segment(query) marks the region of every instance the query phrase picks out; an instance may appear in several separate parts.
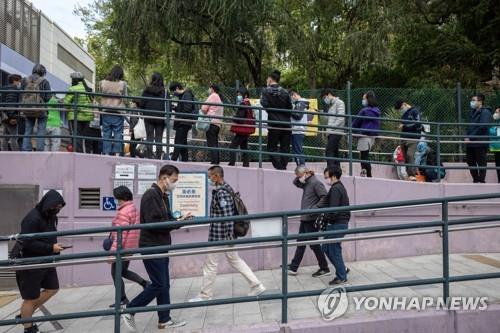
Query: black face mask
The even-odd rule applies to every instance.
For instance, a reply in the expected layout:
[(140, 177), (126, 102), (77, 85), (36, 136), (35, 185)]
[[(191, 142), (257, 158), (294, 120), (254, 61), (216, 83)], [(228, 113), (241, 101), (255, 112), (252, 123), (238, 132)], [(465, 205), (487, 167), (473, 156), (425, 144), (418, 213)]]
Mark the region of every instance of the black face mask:
[(47, 215), (49, 216), (53, 216), (57, 215), (60, 211), (62, 209), (56, 208), (52, 208), (54, 209), (48, 209), (46, 212)]

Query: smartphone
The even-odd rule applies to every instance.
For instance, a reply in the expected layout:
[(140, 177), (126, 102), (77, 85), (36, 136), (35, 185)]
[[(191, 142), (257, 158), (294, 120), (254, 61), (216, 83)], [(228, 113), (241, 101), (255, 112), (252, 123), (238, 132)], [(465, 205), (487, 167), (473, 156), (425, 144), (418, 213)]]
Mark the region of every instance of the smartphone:
[(61, 245), (61, 246), (63, 250), (73, 248), (73, 245)]

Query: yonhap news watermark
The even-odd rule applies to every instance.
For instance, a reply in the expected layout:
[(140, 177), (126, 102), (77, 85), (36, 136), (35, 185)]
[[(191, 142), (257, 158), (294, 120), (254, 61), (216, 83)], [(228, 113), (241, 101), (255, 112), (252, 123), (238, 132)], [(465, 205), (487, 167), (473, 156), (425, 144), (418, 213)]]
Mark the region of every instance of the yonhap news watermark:
[(329, 321), (340, 317), (346, 313), (350, 303), (354, 305), (353, 310), (356, 311), (364, 310), (369, 311), (379, 310), (392, 311), (411, 311), (434, 310), (453, 310), (476, 311), (482, 311), (488, 308), (488, 297), (455, 296), (447, 298), (441, 297), (415, 296), (354, 296), (349, 298), (347, 293), (344, 287), (327, 288), (318, 298), (318, 309), (323, 319)]

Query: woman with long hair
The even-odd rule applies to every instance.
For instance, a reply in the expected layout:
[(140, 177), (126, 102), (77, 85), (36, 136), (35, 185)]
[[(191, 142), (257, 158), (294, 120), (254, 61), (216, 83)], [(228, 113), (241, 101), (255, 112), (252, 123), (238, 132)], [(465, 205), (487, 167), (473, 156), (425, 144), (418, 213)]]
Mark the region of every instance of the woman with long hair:
[[(206, 134), (207, 143), (207, 147), (218, 148), (219, 146), (218, 138), (221, 127), (222, 120), (218, 118), (210, 118), (210, 126)], [(209, 85), (209, 96), (205, 102), (215, 104), (222, 104), (219, 85), (214, 84)], [(224, 112), (223, 106), (217, 105), (207, 105), (203, 104), (201, 108), (201, 111), (208, 116), (213, 116), (222, 117)], [(219, 151), (215, 150), (210, 150), (211, 164), (218, 165), (220, 161)]]

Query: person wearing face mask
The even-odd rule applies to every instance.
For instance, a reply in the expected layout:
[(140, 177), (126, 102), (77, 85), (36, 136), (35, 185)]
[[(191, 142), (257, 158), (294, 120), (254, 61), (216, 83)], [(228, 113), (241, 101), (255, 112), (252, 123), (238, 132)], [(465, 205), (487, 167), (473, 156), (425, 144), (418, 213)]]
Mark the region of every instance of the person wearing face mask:
[[(57, 293), (59, 286), (58, 276), (55, 266), (50, 268), (30, 269), (26, 270), (16, 271), (16, 279), (23, 302), (21, 306), (21, 318), (31, 318), (35, 311)], [(49, 232), (53, 232), (57, 231), (58, 218), (57, 215), (65, 205), (63, 197), (55, 190), (50, 190), (45, 194), (37, 205), (23, 219), (21, 225), (21, 234), (25, 234)], [(59, 254), (64, 248), (57, 240), (56, 236), (32, 239), (23, 241), (22, 252), (22, 257), (27, 258), (47, 256)], [(24, 333), (35, 333), (39, 332), (36, 324), (26, 323), (24, 326)]]
[[(207, 147), (218, 148), (219, 146), (219, 134), (221, 127), (222, 119), (218, 118), (210, 118), (210, 126), (206, 134), (207, 143)], [(204, 104), (201, 108), (201, 111), (208, 116), (213, 116), (222, 117), (224, 113), (223, 107), (219, 105), (208, 105)], [(209, 88), (209, 96), (205, 102), (208, 103), (222, 104), (219, 86), (215, 84), (211, 84)], [(211, 164), (218, 165), (220, 161), (219, 152), (218, 150), (210, 150)]]
[(492, 126), (490, 129), (490, 138), (491, 136), (490, 150), (494, 155), (495, 159), (495, 163), (498, 183), (500, 183), (500, 107), (498, 105), (493, 115), (493, 119), (495, 123), (499, 124), (498, 126)]
[[(231, 131), (235, 134), (229, 147), (231, 149), (235, 149), (239, 148), (243, 150), (248, 150), (248, 142), (249, 136), (255, 132), (255, 119), (253, 109), (247, 107), (251, 105), (249, 98), (249, 91), (245, 88), (240, 88), (237, 95), (237, 104), (241, 106), (237, 110), (232, 122), (234, 123), (231, 127)], [(249, 167), (249, 157), (248, 153), (241, 153), (243, 165), (243, 167)], [(230, 157), (229, 166), (234, 166), (236, 162), (236, 152), (230, 152)]]
[[(129, 188), (125, 186), (119, 186), (113, 190), (113, 196), (118, 202), (119, 206), (115, 217), (112, 222), (112, 226), (116, 227), (121, 226), (127, 226), (139, 224), (140, 220), (139, 212), (137, 210), (133, 201), (133, 195)], [(122, 261), (121, 277), (134, 282), (146, 289), (148, 282), (137, 274), (129, 269), (130, 261)], [(138, 229), (125, 231), (122, 235), (122, 249), (133, 249), (138, 247), (139, 233)], [(121, 305), (125, 305), (129, 303), (128, 299), (125, 292), (125, 285), (123, 279), (122, 279), (120, 284), (121, 292)], [(117, 233), (113, 231), (112, 235), (113, 243), (110, 251), (117, 251)], [(116, 265), (113, 259), (111, 265), (111, 273), (113, 281), (115, 284)], [(114, 307), (114, 303), (109, 306)]]
[[(179, 145), (188, 145), (188, 134), (192, 127), (194, 122), (197, 118), (197, 105), (193, 103), (195, 99), (194, 95), (191, 89), (185, 89), (181, 83), (177, 82), (172, 82), (169, 86), (170, 92), (174, 94), (178, 99), (177, 105), (172, 108), (175, 113), (175, 118), (174, 125), (175, 135), (174, 144)], [(181, 162), (187, 162), (189, 159), (189, 155), (188, 148), (175, 147), (171, 157), (172, 161), (176, 161), (180, 158)]]
[[(212, 196), (210, 208), (210, 218), (216, 218), (227, 217), (237, 215), (233, 197), (234, 191), (230, 185), (225, 182), (223, 168), (219, 166), (212, 166), (208, 171), (208, 175), (212, 189)], [(203, 278), (200, 292), (197, 297), (190, 299), (189, 302), (195, 302), (209, 300), (213, 297), (213, 285), (216, 278), (219, 259), (222, 254), (216, 252), (207, 254), (203, 267)], [(225, 251), (224, 253), (230, 265), (242, 275), (251, 287), (248, 296), (258, 296), (266, 290), (263, 284), (252, 271), (243, 259), (241, 259), (236, 251)], [(210, 224), (208, 241), (211, 242), (223, 241), (235, 239), (233, 222), (214, 222)]]
[[(0, 94), (2, 107), (9, 108), (4, 111), (0, 111), (0, 124), (2, 129), (1, 133), (4, 135), (19, 135), (18, 126), (19, 112), (15, 110), (18, 108), (21, 98), (19, 92), (22, 80), (21, 75), (13, 74), (8, 76), (8, 85), (3, 87), (2, 90), (6, 90), (9, 92), (4, 92)], [(20, 149), (18, 142), (18, 138), (1, 138), (0, 141), (2, 151), (8, 151), (10, 143), (10, 151), (19, 151)]]
[[(330, 187), (328, 194), (319, 201), (320, 202), (312, 208), (342, 207), (350, 205), (348, 193), (340, 180), (342, 173), (342, 169), (338, 166), (324, 169), (324, 177), (326, 182)], [(351, 270), (346, 267), (343, 259), (341, 243), (331, 243), (322, 245), (324, 252), (335, 268), (335, 278), (328, 285), (333, 285), (342, 284), (347, 282), (347, 275)], [(327, 231), (347, 230), (349, 221), (351, 216), (350, 211), (337, 211), (339, 212), (328, 213), (324, 215), (327, 223)], [(337, 235), (325, 237), (325, 239), (334, 238), (343, 238), (344, 234), (337, 234)]]
[[(421, 123), (421, 114), (419, 106), (413, 106), (403, 100), (399, 100), (394, 104), (394, 109), (399, 111), (401, 115), (402, 124), (399, 125), (399, 129), (402, 131), (401, 138), (402, 138), (401, 145), (405, 159), (404, 162), (408, 164), (415, 164), (414, 156), (416, 151), (417, 144), (423, 130), (423, 127)], [(416, 167), (406, 167), (407, 173), (410, 180), (416, 180)], [(411, 139), (409, 140), (403, 140), (405, 139)]]
[[(488, 123), (491, 123), (492, 113), (490, 108), (484, 106), (485, 100), (485, 96), (479, 93), (471, 97), (470, 105), (471, 111), (469, 118), (469, 124), (467, 127), (465, 142), (466, 142), (466, 158), (468, 166), (472, 168), (477, 167), (487, 167), (487, 157), (488, 143), (484, 141), (488, 141), (489, 129)], [(469, 169), (474, 183), (485, 183), (486, 169)]]
[(362, 104), (363, 107), (357, 115), (370, 118), (364, 118), (354, 117), (352, 124), (353, 132), (354, 133), (360, 134), (357, 143), (357, 149), (360, 153), (360, 159), (365, 161), (361, 163), (362, 172), (361, 170), (361, 176), (372, 177), (371, 166), (369, 162), (369, 154), (375, 142), (375, 137), (378, 135), (380, 127), (380, 117), (381, 113), (379, 108), (377, 106), (377, 102), (375, 94), (373, 91), (368, 91), (363, 95)]
[[(293, 107), (291, 101), (288, 91), (279, 85), (281, 74), (280, 70), (273, 70), (269, 75), (267, 79), (267, 87), (263, 89), (260, 100), (261, 106), (266, 109), (268, 116), (268, 136), (267, 149), (269, 153), (277, 153), (279, 145), (279, 153), (290, 154), (291, 132), (291, 111)], [(286, 170), (289, 160), (289, 156), (277, 156), (273, 154), (270, 157), (273, 167), (278, 170)]]
[[(302, 189), (301, 210), (305, 210), (310, 209), (320, 202), (327, 194), (325, 187), (321, 181), (315, 176), (313, 171), (304, 166), (298, 166), (295, 171), (295, 178), (292, 183), (298, 188)], [(310, 245), (311, 249), (314, 253), (318, 262), (319, 268), (316, 272), (312, 274), (312, 277), (318, 277), (331, 275), (325, 255), (320, 246), (321, 245)], [(291, 262), (288, 266), (288, 275), (296, 275), (305, 252), (306, 246), (298, 246), (296, 249), (295, 254)], [(301, 217), (299, 229), (299, 233), (309, 233), (318, 231), (314, 227), (314, 223), (318, 215), (305, 215)], [(311, 240), (315, 240), (318, 238), (310, 238), (306, 239), (301, 239), (301, 241)]]
[[(307, 128), (308, 118), (308, 114), (304, 113), (300, 113), (292, 112), (291, 118), (292, 128), (292, 153), (297, 166), (305, 165), (304, 149), (303, 148), (305, 135)], [(303, 112), (308, 111), (309, 107), (309, 101), (301, 97), (299, 93), (295, 89), (290, 89), (289, 92), (292, 100), (293, 110)]]
[[(179, 170), (174, 165), (164, 165), (160, 170), (157, 181), (142, 195), (140, 210), (140, 224), (153, 223), (158, 223), (176, 220), (173, 215), (170, 206), (168, 193), (174, 190), (179, 176)], [(170, 304), (170, 290), (169, 257), (149, 259), (142, 260), (152, 284), (148, 284), (143, 291), (127, 304), (127, 309), (137, 307), (146, 306), (156, 298), (158, 305)], [(160, 246), (171, 245), (171, 231), (178, 228), (163, 227), (159, 229), (141, 229), (139, 239), (139, 247), (142, 248)], [(170, 310), (158, 311), (158, 329), (164, 329), (184, 326), (187, 322), (174, 320), (170, 317)], [(137, 331), (134, 314), (130, 313), (123, 315), (124, 322), (128, 329), (133, 331)], [(192, 217), (189, 212), (177, 220), (182, 220)]]
[[(339, 158), (339, 148), (341, 140), (345, 133), (346, 132), (342, 129), (345, 125), (346, 120), (343, 116), (345, 113), (345, 103), (338, 97), (337, 97), (333, 91), (329, 89), (324, 89), (321, 94), (321, 98), (325, 107), (325, 111), (327, 114), (329, 127), (325, 130), (328, 134), (328, 140), (325, 152), (326, 157)], [(327, 167), (331, 167), (335, 165), (340, 165), (340, 161), (331, 160), (327, 160)]]

